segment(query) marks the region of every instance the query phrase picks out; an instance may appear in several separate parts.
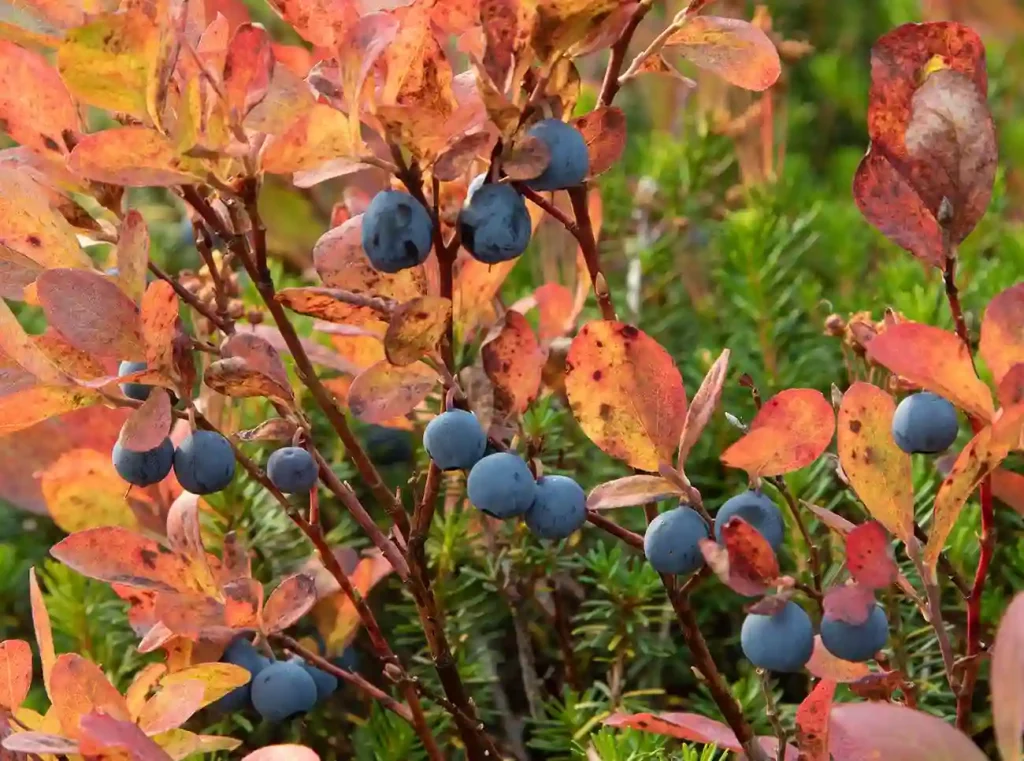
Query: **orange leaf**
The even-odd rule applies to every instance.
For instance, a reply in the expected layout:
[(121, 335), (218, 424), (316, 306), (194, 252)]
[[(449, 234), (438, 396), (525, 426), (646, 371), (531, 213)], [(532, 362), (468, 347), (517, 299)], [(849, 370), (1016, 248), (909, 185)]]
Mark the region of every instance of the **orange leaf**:
[(992, 373), (998, 384), (1014, 365), (1024, 362), (1024, 283), (1019, 283), (1004, 290), (993, 298), (986, 308), (981, 326), (979, 351)]
[(51, 676), (56, 657), (53, 641), (51, 623), (37, 579), (34, 566), (29, 571), (29, 582), (30, 600), (34, 630), (39, 651), (45, 688), (52, 701)]
[(168, 674), (161, 679), (161, 686), (165, 689), (184, 683), (199, 683), (205, 686), (201, 705), (206, 706), (240, 686), (247, 684), (250, 680), (251, 676), (248, 671), (239, 666), (226, 663), (203, 663)]
[(840, 659), (830, 653), (822, 643), (820, 635), (816, 635), (814, 641), (814, 649), (810, 660), (806, 665), (807, 670), (814, 676), (821, 679), (844, 683), (854, 682), (871, 673), (870, 669), (866, 663), (856, 663)]
[(409, 365), (434, 351), (445, 334), (452, 316), (452, 304), (449, 299), (433, 296), (422, 296), (402, 304), (392, 313), (390, 322), (384, 337), (384, 348), (387, 359), (394, 365), (403, 366)]
[(110, 129), (90, 134), (82, 139), (73, 150), (68, 160), (72, 171), (90, 180), (131, 187), (168, 186), (194, 183), (205, 178), (207, 173), (201, 161), (179, 155), (174, 146), (160, 132), (144, 127), (132, 126)]
[(163, 686), (155, 695), (146, 702), (141, 711), (138, 720), (139, 727), (150, 736), (179, 727), (202, 707), (205, 688), (203, 682), (195, 680), (186, 680)]
[(150, 239), (145, 220), (137, 210), (132, 209), (124, 216), (119, 233), (116, 256), (118, 273), (117, 282), (128, 297), (138, 303), (146, 289), (146, 278), (150, 246)]
[(556, 283), (544, 283), (533, 292), (539, 315), (538, 336), (542, 345), (546, 345), (553, 339), (563, 335), (571, 328), (574, 318), (574, 311), (573, 294), (566, 286)]
[[(657, 714), (645, 713), (629, 714), (615, 713), (604, 719), (603, 723), (608, 726), (633, 728), (645, 732), (665, 735), (679, 739), (708, 745), (715, 744), (718, 748), (740, 753), (743, 747), (732, 731), (724, 723), (693, 713), (682, 713), (674, 712)], [(776, 738), (764, 736), (756, 739), (770, 759), (778, 756), (778, 744)], [(797, 751), (788, 745), (786, 757), (796, 758)]]
[(223, 600), (198, 596), (194, 593), (177, 594), (171, 593), (159, 593), (156, 598), (155, 615), (171, 634), (197, 639), (227, 640), (238, 630), (257, 628), (263, 597), (262, 585), (251, 579), (238, 579), (225, 585), (222, 591)]
[(723, 582), (737, 593), (747, 596), (760, 595), (779, 575), (778, 561), (769, 543), (759, 531), (739, 517), (732, 517), (722, 528), (723, 548), (710, 539), (700, 539), (701, 549), (708, 563)]
[(829, 716), (837, 683), (828, 679), (820, 681), (798, 707), (796, 713), (796, 722), (798, 745), (800, 750), (799, 759), (803, 761), (830, 761), (828, 742)]
[(351, 2), (336, 2), (326, 3), (315, 0), (273, 0), (270, 4), (302, 37), (317, 46), (325, 48), (334, 48), (343, 41), (345, 33), (359, 19), (359, 6)]
[(145, 289), (142, 299), (140, 314), (141, 329), (145, 346), (145, 357), (148, 370), (161, 373), (170, 377), (175, 377), (174, 340), (179, 317), (179, 304), (177, 295), (170, 284), (162, 280), (156, 280)]
[(744, 20), (709, 16), (695, 16), (688, 19), (681, 28), (669, 37), (664, 45), (676, 48), (684, 57), (700, 67), (713, 72), (735, 86), (760, 92), (772, 86), (781, 74), (781, 63), (775, 46), (763, 30)]
[(172, 420), (172, 412), (169, 394), (162, 388), (154, 388), (142, 405), (132, 412), (121, 431), (118, 442), (124, 448), (138, 452), (147, 452), (160, 446), (170, 433)]
[(503, 395), (507, 403), (501, 406), (521, 414), (536, 397), (540, 386), (545, 355), (538, 344), (531, 327), (523, 315), (515, 311), (508, 311), (494, 327), (481, 348), (481, 355), (485, 372), (495, 386), (495, 391)]
[(157, 736), (153, 739), (174, 759), (183, 759), (195, 754), (203, 754), (214, 753), (218, 751), (232, 751), (241, 745), (241, 741), (233, 738), (210, 735), (198, 735), (183, 729), (177, 729)]
[(137, 721), (139, 715), (147, 700), (149, 694), (168, 670), (167, 666), (163, 663), (149, 663), (137, 672), (125, 693), (126, 704), (133, 721)]
[(405, 416), (421, 403), (435, 387), (439, 380), (435, 371), (420, 361), (404, 367), (396, 367), (386, 360), (377, 363), (366, 369), (354, 379), (349, 389), (348, 402), (351, 413), (364, 422), (378, 424), (398, 416)]
[(467, 255), (458, 259), (454, 286), (453, 307), (457, 338), (464, 340), (468, 339), (478, 326), (482, 324), (489, 315), (493, 315), (493, 302), (506, 278), (518, 260), (505, 261), (494, 265), (483, 263)]
[(1003, 469), (996, 469), (991, 475), (992, 488), (993, 496), (1024, 516), (1024, 475)]
[(0, 709), (13, 710), (19, 707), (26, 697), (30, 689), (32, 676), (32, 653), (29, 644), (21, 640), (7, 640), (0, 643)]
[(263, 27), (244, 22), (236, 29), (228, 48), (224, 66), (224, 79), (223, 88), (229, 110), (236, 118), (241, 119), (267, 95), (274, 63), (274, 56), (269, 35)]
[(976, 375), (967, 349), (955, 334), (933, 326), (912, 322), (903, 322), (892, 326), (871, 340), (867, 348), (869, 358), (913, 384), (943, 397), (970, 414), (987, 421), (991, 419), (994, 411), (991, 393), (988, 388)]
[(263, 610), (264, 631), (269, 632), (283, 631), (293, 625), (313, 607), (317, 598), (314, 578), (310, 575), (300, 573), (288, 577), (273, 591), (267, 600)]
[(55, 366), (74, 379), (81, 381), (93, 381), (110, 378), (114, 373), (117, 364), (109, 358), (102, 361), (71, 345), (57, 330), (48, 326), (44, 333), (36, 337), (36, 343), (46, 354)]
[(247, 755), (242, 761), (320, 761), (319, 756), (312, 750), (304, 746), (292, 745), (274, 745), (261, 748)]
[(340, 361), (347, 365), (348, 369), (338, 368), (344, 372), (360, 372), (379, 362), (386, 361), (382, 341), (377, 336), (363, 332), (347, 332), (330, 335), (331, 343)]
[(354, 157), (359, 153), (362, 141), (347, 115), (331, 106), (317, 102), (309, 111), (303, 114), (284, 132), (269, 139), (261, 155), (261, 163), (264, 171), (275, 174), (286, 174), (316, 167), (332, 159)]
[(687, 403), (681, 375), (668, 352), (649, 336), (633, 326), (613, 321), (596, 321), (585, 325), (570, 346), (566, 361), (566, 390), (573, 413), (583, 430), (599, 448), (635, 468), (651, 471), (657, 470), (659, 462), (670, 460), (678, 442), (686, 414)]
[(233, 397), (245, 397), (260, 396), (291, 405), (294, 399), (290, 386), (281, 384), (249, 364), (247, 360), (240, 357), (216, 360), (206, 369), (203, 379), (205, 385), (218, 392)]
[(317, 287), (291, 287), (282, 289), (275, 294), (275, 299), (292, 311), (332, 323), (342, 324), (352, 327), (360, 326), (372, 331), (385, 330), (384, 313), (365, 305), (354, 305), (338, 297), (337, 291), (331, 288)]
[(838, 416), (838, 451), (840, 462), (850, 484), (871, 515), (898, 538), (906, 542), (913, 536), (914, 500), (911, 467), (911, 457), (896, 446), (891, 433), (891, 425), (896, 405), (888, 393), (868, 383), (856, 382), (844, 393)]
[(104, 398), (95, 390), (68, 386), (34, 386), (0, 397), (0, 436), (20, 431), (53, 417), (102, 402)]
[(114, 468), (109, 454), (90, 449), (70, 449), (44, 470), (40, 478), (40, 484), (50, 514), (56, 524), (63, 530), (70, 533), (100, 526), (120, 526), (135, 529), (139, 524), (135, 513), (144, 514), (156, 508), (144, 490), (134, 490), (125, 498), (126, 485)]
[(688, 455), (711, 419), (718, 406), (728, 369), (730, 350), (724, 349), (706, 375), (688, 408), (683, 428), (680, 437), (677, 458), (678, 467), (682, 468)]
[(728, 466), (745, 470), (752, 475), (764, 476), (781, 475), (804, 467), (814, 462), (827, 448), (835, 430), (835, 416), (831, 405), (820, 392), (810, 389), (787, 389), (774, 396), (763, 405), (751, 423), (747, 434), (728, 448), (721, 456), (721, 461)]
[(102, 711), (115, 719), (130, 722), (131, 718), (124, 699), (98, 666), (75, 653), (64, 653), (57, 658), (51, 674), (51, 698), (54, 711), (59, 719), (62, 731), (66, 736), (76, 739), (81, 737), (80, 719), (93, 711)]
[(9, 136), (19, 143), (42, 153), (49, 152), (59, 157), (68, 152), (65, 134), (74, 139), (81, 128), (76, 107), (58, 73), (40, 54), (29, 51), (5, 40), (0, 40), (0, 117)]
[(74, 230), (68, 221), (53, 209), (46, 195), (23, 167), (0, 165), (0, 244), (45, 267), (92, 267), (91, 260), (81, 249)]
[[(66, 376), (56, 367), (47, 354), (26, 332), (9, 306), (0, 298), (0, 356), (6, 356), (35, 379), (44, 383), (58, 385), (68, 383)], [(25, 384), (20, 390), (28, 389), (31, 384)], [(12, 391), (4, 390), (8, 395)], [(0, 419), (6, 422), (6, 417)]]
[[(313, 613), (317, 628), (325, 640), (326, 650), (329, 656), (340, 655), (356, 635), (360, 625), (359, 616), (348, 597), (341, 592), (337, 582), (331, 578), (326, 581), (324, 589), (319, 590), (320, 600), (314, 608)], [(395, 570), (380, 552), (376, 551), (360, 560), (350, 575), (350, 580), (354, 588), (364, 597), (382, 580)]]
[(621, 156), (625, 148), (627, 140), (626, 119), (624, 112), (616, 107), (603, 106), (573, 121), (574, 125), (582, 134), (586, 142), (589, 156), (589, 177), (596, 177), (614, 166)]

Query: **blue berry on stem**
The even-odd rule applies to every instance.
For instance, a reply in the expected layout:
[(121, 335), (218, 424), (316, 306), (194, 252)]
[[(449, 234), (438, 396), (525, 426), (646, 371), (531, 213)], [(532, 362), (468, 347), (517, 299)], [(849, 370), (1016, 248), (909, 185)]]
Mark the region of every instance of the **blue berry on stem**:
[(165, 438), (159, 446), (151, 450), (140, 452), (129, 449), (116, 442), (113, 448), (111, 459), (116, 471), (124, 480), (133, 485), (141, 487), (149, 486), (160, 482), (170, 473), (174, 456), (174, 448), (169, 438)]
[(750, 490), (728, 499), (715, 516), (714, 528), (716, 541), (722, 544), (722, 529), (731, 517), (739, 517), (748, 523), (764, 536), (774, 551), (778, 552), (785, 538), (785, 524), (778, 506), (769, 498), (761, 492)]
[(487, 184), (475, 191), (468, 203), (460, 212), (458, 222), (462, 245), (479, 261), (490, 264), (494, 264), (516, 258), (525, 251), (531, 238), (532, 224), (526, 205), (522, 197), (510, 184)]
[(424, 432), (423, 442), (427, 453), (438, 467), (443, 470), (471, 469), (483, 456), (487, 443), (486, 435), (473, 413), (458, 409), (453, 409), (440, 414), (429, 422)]
[[(152, 390), (152, 386), (145, 384), (133, 382), (127, 382), (119, 384), (120, 391), (127, 397), (139, 401), (143, 401), (148, 398)], [(118, 368), (118, 376), (121, 377), (147, 370), (147, 366), (145, 362), (138, 362), (122, 361)]]
[(576, 481), (568, 477), (559, 475), (543, 476), (536, 481), (535, 501), (525, 514), (524, 519), (531, 532), (540, 538), (557, 540), (566, 538), (586, 522), (586, 494)]
[(388, 190), (378, 193), (371, 202), (363, 216), (361, 232), (362, 247), (374, 268), (385, 273), (394, 273), (422, 264), (428, 257), (432, 243), (433, 222), (425, 207), (409, 194), (401, 191)]
[(249, 706), (251, 698), (252, 679), (264, 669), (270, 665), (271, 661), (257, 651), (249, 641), (243, 638), (238, 638), (231, 643), (225, 651), (221, 659), (222, 662), (232, 664), (246, 669), (252, 677), (248, 683), (236, 688), (210, 705), (213, 710), (224, 713), (231, 713), (243, 710)]
[(945, 451), (955, 442), (958, 433), (959, 425), (956, 409), (948, 400), (929, 392), (921, 392), (905, 397), (898, 406), (892, 420), (892, 435), (898, 447), (909, 454), (935, 454)]
[(790, 601), (775, 615), (748, 614), (741, 627), (741, 645), (744, 655), (754, 666), (782, 673), (800, 672), (810, 659), (814, 644), (814, 633), (812, 624), (806, 612), (796, 603)]
[(200, 430), (192, 433), (180, 444), (174, 454), (173, 462), (175, 474), (182, 487), (191, 493), (203, 495), (220, 491), (230, 484), (235, 472), (235, 462), (234, 453), (228, 441), (221, 434), (211, 431)]
[(494, 517), (503, 519), (521, 515), (531, 507), (536, 496), (536, 483), (532, 474), (523, 459), (513, 453), (499, 452), (480, 459), (471, 469), (467, 482), (467, 493), (472, 504), (482, 511)]
[(292, 494), (308, 492), (316, 485), (318, 478), (318, 470), (317, 463), (306, 449), (292, 446), (280, 448), (272, 453), (267, 463), (267, 475), (271, 482), (282, 492)]
[(585, 140), (577, 128), (556, 119), (546, 119), (539, 122), (529, 129), (528, 134), (541, 140), (549, 150), (550, 162), (543, 172), (537, 177), (527, 181), (527, 185), (536, 191), (547, 191), (563, 189), (579, 185), (583, 182), (589, 171), (589, 156)]
[(659, 515), (649, 524), (644, 536), (644, 550), (646, 558), (659, 573), (672, 574), (689, 574), (698, 570), (704, 563), (704, 558), (699, 545), (700, 540), (709, 538), (709, 529), (702, 516), (690, 507), (682, 505)]
[(253, 705), (264, 719), (273, 722), (282, 722), (307, 712), (315, 706), (318, 696), (317, 686), (311, 675), (300, 664), (290, 661), (278, 661), (263, 669), (253, 680), (251, 694)]
[(823, 618), (820, 629), (822, 644), (830, 653), (843, 660), (855, 662), (863, 662), (872, 659), (878, 651), (884, 647), (888, 639), (889, 624), (884, 610), (876, 605), (865, 622), (859, 625), (850, 624), (837, 619)]

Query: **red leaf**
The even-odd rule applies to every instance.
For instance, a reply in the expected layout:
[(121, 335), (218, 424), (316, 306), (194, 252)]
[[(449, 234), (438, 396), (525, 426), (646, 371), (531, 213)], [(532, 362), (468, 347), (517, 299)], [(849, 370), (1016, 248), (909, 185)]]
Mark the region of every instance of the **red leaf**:
[[(735, 591), (748, 596), (758, 594), (779, 576), (779, 568), (777, 559), (773, 550), (762, 534), (741, 518), (733, 517), (722, 528), (722, 541), (727, 554), (727, 576), (722, 579)], [(709, 539), (702, 542), (714, 543)]]
[(991, 701), (993, 713), (993, 724), (998, 745), (1003, 760), (1020, 759), (1023, 750), (1022, 735), (1024, 728), (1024, 593), (1018, 593), (1003, 614), (992, 649), (991, 680)]
[(823, 600), (825, 617), (854, 625), (860, 625), (867, 621), (876, 603), (874, 590), (869, 587), (859, 584), (853, 583), (831, 588), (826, 592)]
[(627, 140), (626, 119), (624, 112), (616, 107), (604, 106), (574, 120), (573, 124), (581, 133), (586, 141), (589, 158), (589, 177), (596, 177), (614, 166), (621, 156), (625, 148)]
[(301, 573), (286, 577), (271, 594), (267, 600), (263, 610), (264, 632), (278, 632), (289, 628), (310, 610), (317, 600), (315, 581), (311, 575)]
[(1003, 469), (997, 469), (991, 474), (992, 492), (995, 497), (1024, 516), (1024, 475)]
[(502, 407), (516, 413), (522, 413), (536, 397), (540, 386), (545, 357), (526, 318), (517, 311), (508, 311), (492, 330), (481, 349), (484, 370), (494, 385), (496, 391), (504, 396)]
[[(667, 712), (662, 714), (641, 713), (633, 714), (615, 713), (604, 719), (603, 723), (608, 726), (633, 728), (641, 731), (665, 735), (679, 739), (704, 744), (715, 744), (718, 748), (740, 753), (742, 747), (735, 735), (724, 723), (693, 713)], [(778, 750), (777, 738), (763, 736), (756, 739), (769, 757), (776, 757)], [(796, 756), (797, 750), (791, 746), (787, 746), (787, 758)]]
[(845, 537), (847, 564), (854, 581), (870, 589), (881, 589), (895, 582), (898, 572), (889, 536), (880, 522), (871, 521), (857, 527)]
[(435, 387), (439, 380), (435, 371), (421, 361), (404, 367), (398, 367), (385, 360), (369, 367), (354, 379), (349, 389), (348, 404), (353, 414), (363, 422), (379, 424), (392, 418), (408, 414), (420, 404)]
[(94, 711), (102, 711), (115, 720), (131, 721), (124, 699), (98, 666), (75, 653), (64, 653), (57, 658), (51, 674), (51, 690), (52, 708), (59, 720), (62, 731), (66, 736), (77, 739), (83, 735), (79, 723), (83, 717)]
[(269, 35), (263, 27), (245, 22), (236, 29), (228, 48), (224, 66), (223, 89), (229, 112), (234, 114), (234, 118), (241, 119), (266, 96), (270, 84), (271, 74), (274, 64), (274, 56)]
[(857, 663), (840, 659), (829, 652), (822, 643), (820, 635), (815, 635), (814, 649), (810, 660), (806, 665), (807, 670), (814, 676), (824, 680), (829, 680), (841, 683), (852, 683), (870, 674), (870, 668), (864, 663)]
[(1002, 376), (997, 389), (997, 397), (1002, 407), (1010, 407), (1024, 402), (1024, 361), (1013, 366)]
[(819, 682), (796, 710), (796, 726), (800, 752), (799, 761), (830, 761), (828, 745), (829, 719), (836, 683), (829, 680)]
[(57, 71), (40, 54), (29, 51), (5, 40), (0, 40), (0, 119), (7, 134), (16, 141), (39, 152), (60, 158), (68, 152), (65, 133), (74, 140), (80, 129), (78, 111)]
[(1024, 283), (1019, 283), (1004, 290), (993, 298), (986, 308), (981, 325), (979, 351), (992, 373), (998, 384), (1015, 364), (1024, 363), (1024, 332), (1021, 327), (1024, 323)]
[(141, 406), (132, 412), (121, 431), (118, 442), (124, 448), (138, 452), (145, 452), (157, 448), (170, 433), (172, 414), (170, 399), (168, 394), (163, 388), (154, 388)]
[(844, 761), (869, 761), (873, 759), (899, 759), (903, 761), (983, 761), (987, 757), (967, 737), (943, 719), (899, 705), (890, 703), (869, 702), (865, 703), (842, 703), (832, 708), (829, 726), (829, 750), (835, 758)]
[(763, 30), (744, 20), (709, 16), (693, 16), (665, 42), (666, 46), (676, 48), (686, 58), (700, 67), (713, 72), (735, 86), (756, 91), (762, 91), (772, 86), (781, 74), (781, 63), (775, 46)]
[(31, 686), (32, 674), (32, 654), (31, 649), (27, 642), (20, 640), (6, 640), (0, 643), (0, 708), (12, 711), (20, 707), (27, 695)]

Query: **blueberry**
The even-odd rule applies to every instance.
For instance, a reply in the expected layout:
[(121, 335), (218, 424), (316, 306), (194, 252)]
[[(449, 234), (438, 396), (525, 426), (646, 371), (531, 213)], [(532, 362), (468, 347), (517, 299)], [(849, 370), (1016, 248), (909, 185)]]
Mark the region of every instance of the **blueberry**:
[(222, 656), (221, 661), (245, 668), (252, 677), (249, 682), (233, 690), (211, 704), (211, 708), (222, 713), (230, 713), (246, 709), (250, 703), (252, 679), (270, 665), (271, 661), (258, 652), (249, 641), (243, 638), (238, 638), (231, 643)]
[[(139, 401), (143, 401), (147, 399), (151, 392), (152, 388), (150, 385), (132, 382), (119, 383), (120, 391), (127, 397)], [(118, 376), (121, 377), (146, 370), (147, 366), (145, 362), (136, 362), (122, 361), (118, 368)]]
[(472, 505), (495, 518), (508, 518), (525, 513), (533, 504), (536, 494), (536, 484), (533, 476), (523, 459), (512, 453), (500, 452), (480, 459), (471, 469), (467, 482), (467, 492)]
[(566, 476), (554, 475), (543, 477), (537, 480), (534, 504), (529, 508), (524, 517), (527, 526), (533, 534), (541, 538), (557, 540), (567, 537), (586, 522), (586, 494), (576, 481)]
[(133, 485), (142, 487), (155, 484), (163, 480), (170, 472), (174, 455), (174, 448), (169, 438), (165, 438), (161, 444), (153, 449), (141, 452), (128, 449), (117, 443), (113, 447), (111, 459), (116, 471), (124, 480)]
[(194, 432), (181, 443), (175, 452), (173, 462), (175, 474), (184, 489), (194, 494), (210, 494), (224, 489), (232, 480), (235, 472), (235, 460), (233, 451), (227, 440), (216, 432), (199, 430)]
[(526, 182), (533, 190), (544, 191), (563, 189), (581, 184), (589, 172), (589, 157), (585, 140), (580, 132), (574, 127), (556, 119), (546, 119), (537, 123), (528, 131), (529, 135), (540, 139), (548, 148), (550, 155), (550, 162), (541, 175)]
[(273, 722), (281, 722), (307, 712), (313, 708), (317, 701), (317, 686), (310, 674), (297, 663), (278, 661), (265, 668), (254, 678), (251, 689), (252, 704), (264, 719)]
[(690, 574), (699, 569), (705, 562), (698, 541), (709, 538), (709, 529), (703, 518), (692, 508), (683, 505), (660, 514), (649, 525), (644, 536), (644, 552), (649, 562), (659, 573), (672, 574)]
[(483, 456), (487, 443), (487, 437), (474, 414), (465, 410), (453, 409), (439, 415), (429, 422), (424, 432), (423, 441), (426, 451), (437, 466), (443, 470), (471, 469)]
[(799, 672), (810, 659), (814, 644), (814, 631), (809, 617), (801, 607), (790, 601), (775, 615), (748, 614), (741, 627), (741, 647), (746, 658), (755, 666), (777, 672)]
[(364, 443), (368, 455), (372, 462), (380, 466), (389, 466), (408, 462), (412, 460), (414, 452), (411, 436), (408, 431), (376, 425), (370, 425), (365, 435)]
[(316, 484), (318, 479), (318, 465), (308, 451), (300, 447), (290, 446), (281, 448), (273, 452), (267, 462), (267, 475), (271, 482), (282, 492), (292, 494), (309, 492)]
[(372, 200), (363, 216), (361, 232), (361, 244), (371, 263), (378, 271), (393, 273), (424, 263), (431, 249), (433, 224), (430, 215), (421, 203), (405, 192), (388, 190), (378, 193)]
[(313, 680), (317, 691), (317, 702), (321, 702), (332, 695), (337, 690), (339, 683), (338, 678), (332, 674), (322, 670), (305, 662), (302, 658), (294, 657), (290, 661), (298, 664), (308, 673)]
[(532, 223), (523, 198), (510, 184), (487, 184), (477, 190), (468, 204), (460, 211), (458, 222), (462, 245), (477, 259), (483, 263), (494, 264), (516, 258), (524, 252), (530, 240)]
[(731, 498), (725, 502), (716, 515), (714, 527), (716, 541), (722, 544), (722, 529), (731, 517), (738, 517), (750, 524), (761, 533), (776, 553), (783, 543), (785, 536), (785, 525), (781, 512), (775, 503), (761, 492), (750, 490)]
[(822, 643), (829, 652), (839, 658), (847, 661), (862, 662), (872, 659), (876, 653), (884, 647), (888, 639), (888, 621), (883, 609), (876, 605), (865, 622), (859, 625), (854, 625), (835, 619), (823, 618), (820, 629)]
[(948, 400), (929, 392), (920, 392), (904, 398), (897, 407), (892, 423), (892, 435), (898, 447), (908, 453), (934, 454), (946, 451), (954, 442), (958, 433), (958, 419), (956, 409)]

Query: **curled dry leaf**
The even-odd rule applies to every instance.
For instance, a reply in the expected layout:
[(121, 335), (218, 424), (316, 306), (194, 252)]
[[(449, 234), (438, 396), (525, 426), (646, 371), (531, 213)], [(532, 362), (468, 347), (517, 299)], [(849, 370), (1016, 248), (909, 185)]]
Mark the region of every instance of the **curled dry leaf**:
[(499, 405), (516, 413), (523, 413), (538, 394), (545, 357), (526, 318), (518, 312), (508, 311), (492, 329), (481, 350), (484, 371), (493, 384)]
[(290, 405), (294, 400), (290, 386), (283, 386), (276, 380), (249, 365), (248, 361), (239, 356), (215, 361), (205, 371), (203, 380), (205, 384), (214, 390), (227, 396), (240, 397), (262, 396)]
[(781, 74), (781, 63), (774, 44), (763, 30), (744, 20), (709, 16), (695, 16), (690, 18), (666, 40), (666, 47), (675, 48), (686, 58), (701, 68), (711, 71), (736, 86), (755, 91), (762, 91), (772, 86)]
[(873, 589), (861, 584), (851, 583), (831, 588), (825, 593), (823, 602), (824, 614), (827, 618), (841, 621), (854, 625), (860, 625), (867, 621), (875, 605), (875, 595)]
[(981, 325), (979, 351), (998, 384), (1014, 366), (1024, 362), (1024, 336), (1020, 326), (1024, 324), (1024, 283), (1019, 283), (1004, 290), (993, 298), (987, 305)]
[(392, 418), (408, 414), (425, 399), (438, 383), (437, 373), (421, 361), (404, 367), (398, 367), (385, 360), (369, 367), (356, 377), (349, 388), (348, 402), (351, 413), (364, 422), (380, 424)]
[(836, 681), (826, 679), (819, 682), (797, 708), (796, 717), (797, 738), (801, 761), (830, 761), (828, 742), (829, 718), (836, 686)]
[(502, 168), (504, 172), (511, 180), (518, 181), (530, 180), (539, 176), (547, 167), (551, 160), (550, 152), (545, 142), (534, 136), (528, 135), (522, 135), (514, 144), (511, 149), (502, 154)]
[(881, 589), (895, 582), (898, 572), (890, 538), (882, 524), (876, 521), (871, 521), (858, 526), (845, 537), (846, 564), (854, 580), (858, 583), (870, 589)]
[(421, 296), (401, 305), (393, 312), (383, 341), (385, 354), (390, 363), (400, 366), (410, 365), (435, 350), (446, 333), (452, 314), (452, 303), (449, 299), (433, 296)]
[(811, 658), (806, 665), (807, 670), (815, 677), (840, 683), (852, 683), (870, 674), (870, 669), (867, 664), (843, 660), (833, 655), (824, 647), (820, 635), (816, 635), (814, 639), (814, 647)]
[(998, 746), (1003, 760), (1020, 759), (1024, 750), (1022, 743), (1022, 732), (1024, 728), (1024, 593), (1018, 593), (1003, 614), (992, 650), (991, 679), (991, 695), (994, 729)]
[(221, 357), (230, 358), (236, 357), (244, 359), (249, 367), (269, 378), (282, 387), (288, 388), (290, 383), (286, 369), (281, 357), (276, 348), (266, 339), (253, 333), (245, 333), (239, 332), (228, 337), (221, 345)]
[(879, 702), (837, 704), (832, 708), (829, 725), (829, 750), (836, 759), (871, 759), (898, 758), (902, 761), (982, 761), (987, 757), (970, 739), (945, 720), (898, 704)]
[(589, 177), (595, 177), (605, 172), (617, 163), (626, 146), (627, 134), (625, 113), (616, 106), (602, 106), (587, 114), (574, 120), (573, 124), (582, 134), (586, 142), (589, 158)]
[(588, 494), (587, 507), (596, 510), (608, 509), (648, 504), (675, 497), (679, 497), (682, 493), (677, 485), (660, 476), (648, 475), (636, 475), (620, 478), (597, 486)]
[(788, 389), (779, 393), (767, 401), (755, 416), (746, 435), (727, 449), (721, 456), (721, 461), (728, 466), (745, 470), (752, 476), (768, 476), (784, 474), (804, 467), (814, 462), (827, 449), (835, 430), (835, 416), (831, 403), (819, 392), (812, 389)]
[(138, 452), (145, 452), (157, 448), (171, 432), (172, 412), (169, 394), (162, 388), (154, 388), (142, 405), (132, 412), (122, 428), (117, 442), (124, 448)]
[(244, 442), (263, 441), (290, 442), (298, 429), (296, 424), (292, 421), (284, 418), (272, 418), (251, 429), (240, 431), (235, 434), (236, 438)]
[(287, 629), (308, 612), (317, 601), (315, 578), (309, 574), (299, 573), (285, 578), (275, 589), (265, 603), (263, 611), (263, 626), (265, 632), (278, 632)]
[(686, 458), (706, 427), (718, 406), (728, 370), (730, 351), (725, 348), (709, 370), (689, 405), (680, 437), (677, 458), (678, 467), (683, 468)]

